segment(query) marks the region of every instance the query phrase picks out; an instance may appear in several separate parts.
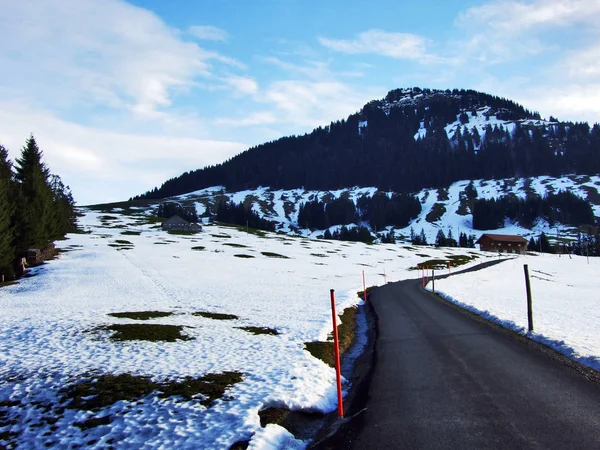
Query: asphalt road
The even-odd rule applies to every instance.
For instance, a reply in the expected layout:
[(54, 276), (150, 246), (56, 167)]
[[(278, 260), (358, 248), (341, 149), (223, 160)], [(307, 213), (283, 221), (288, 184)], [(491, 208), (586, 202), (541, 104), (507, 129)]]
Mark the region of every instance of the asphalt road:
[(315, 446), (322, 449), (590, 449), (600, 449), (600, 384), (587, 379), (571, 367), (487, 324), (473, 319), (421, 290), (419, 281), (412, 280), (387, 285), (373, 292), (370, 300), (376, 314), (378, 327), (372, 371), (363, 396), (362, 412), (350, 411), (356, 416), (345, 420), (334, 435)]

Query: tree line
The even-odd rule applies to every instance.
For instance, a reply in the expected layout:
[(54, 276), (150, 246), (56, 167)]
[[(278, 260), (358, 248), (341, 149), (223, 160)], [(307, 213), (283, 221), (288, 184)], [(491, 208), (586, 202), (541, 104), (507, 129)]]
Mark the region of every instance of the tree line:
[(7, 280), (13, 279), (21, 274), (16, 260), (23, 257), (28, 249), (42, 249), (50, 246), (54, 240), (62, 238), (66, 233), (76, 231), (76, 215), (74, 207), (75, 203), (69, 187), (65, 186), (58, 175), (51, 174), (49, 169), (42, 160), (42, 152), (38, 147), (33, 135), (26, 142), (14, 164), (9, 159), (7, 149), (0, 145), (0, 274)]
[(595, 224), (594, 214), (590, 203), (569, 191), (561, 191), (556, 194), (550, 193), (542, 197), (536, 194), (529, 194), (523, 199), (510, 195), (491, 200), (479, 199), (474, 201), (472, 212), (473, 216), (473, 228), (480, 230), (489, 230), (503, 227), (506, 219), (517, 222), (526, 228), (531, 228), (537, 219), (544, 219), (552, 226), (557, 222), (567, 225), (578, 226), (584, 224)]
[(359, 224), (367, 221), (373, 231), (381, 230), (388, 226), (403, 228), (407, 226), (411, 220), (417, 217), (421, 211), (421, 203), (417, 198), (411, 195), (394, 193), (390, 195), (377, 190), (372, 196), (362, 195), (355, 204), (351, 199), (343, 196), (333, 199), (328, 202), (316, 199), (299, 205), (298, 224), (303, 227), (313, 230), (318, 229), (325, 229), (335, 225)]
[[(302, 187), (309, 190), (334, 190), (351, 186), (375, 187), (381, 190), (402, 193), (416, 192), (425, 187), (443, 187), (460, 180), (572, 174), (595, 174), (600, 172), (600, 124), (556, 122), (536, 125), (530, 122), (519, 123), (506, 127), (489, 119), (516, 120), (528, 119), (534, 121), (540, 119), (539, 114), (527, 110), (514, 102), (474, 91), (433, 91), (413, 89), (410, 94), (415, 98), (409, 103), (398, 101), (405, 93), (392, 90), (385, 99), (367, 103), (360, 112), (304, 135), (284, 137), (252, 148), (220, 164), (187, 172), (136, 198), (162, 198), (216, 185), (223, 185), (233, 192), (267, 185), (274, 189), (290, 189)], [(486, 118), (487, 124), (482, 132), (472, 125), (472, 120), (480, 115)], [(447, 134), (445, 126), (458, 121), (456, 128)], [(416, 135), (425, 126), (427, 133)]]

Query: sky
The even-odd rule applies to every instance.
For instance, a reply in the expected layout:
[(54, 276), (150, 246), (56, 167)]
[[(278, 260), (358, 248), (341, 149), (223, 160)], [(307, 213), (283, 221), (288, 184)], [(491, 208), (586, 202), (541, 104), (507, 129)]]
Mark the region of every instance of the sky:
[(374, 0), (363, 2), (348, 0), (129, 0), (0, 0), (0, 30), (0, 140), (14, 160), (28, 137), (33, 134), (51, 171), (61, 176), (80, 205), (125, 200), (184, 172), (221, 162), (250, 147), (288, 135), (301, 134), (354, 113), (370, 100), (383, 98), (389, 90), (413, 86), (444, 89), (469, 88), (512, 99), (545, 117), (554, 116), (561, 120), (600, 123), (600, 0), (467, 0), (423, 1)]

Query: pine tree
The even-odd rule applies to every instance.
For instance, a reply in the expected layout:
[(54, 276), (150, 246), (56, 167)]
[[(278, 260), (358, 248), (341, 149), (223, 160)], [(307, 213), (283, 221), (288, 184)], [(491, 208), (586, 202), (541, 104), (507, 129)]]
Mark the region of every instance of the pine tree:
[(52, 241), (52, 232), (55, 227), (53, 223), (54, 216), (52, 211), (53, 205), (52, 191), (49, 182), (49, 171), (42, 161), (42, 152), (38, 147), (33, 136), (30, 136), (22, 150), (20, 158), (16, 160), (16, 179), (18, 187), (20, 207), (17, 212), (17, 221), (19, 225), (16, 231), (17, 253), (33, 247), (42, 248)]
[(14, 194), (13, 177), (10, 161), (8, 159), (8, 151), (2, 146), (0, 146), (0, 276), (3, 275), (8, 278), (12, 278), (13, 274), (13, 270), (12, 266), (16, 255), (15, 249), (13, 243), (13, 238), (14, 230), (12, 221), (15, 208), (13, 192)]

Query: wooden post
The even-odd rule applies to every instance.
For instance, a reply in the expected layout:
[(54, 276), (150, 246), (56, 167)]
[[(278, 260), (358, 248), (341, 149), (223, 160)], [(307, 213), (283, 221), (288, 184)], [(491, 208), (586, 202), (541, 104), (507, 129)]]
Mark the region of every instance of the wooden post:
[(532, 301), (530, 282), (529, 276), (528, 265), (524, 263), (524, 270), (526, 286), (527, 300), (528, 327), (530, 333), (534, 330), (533, 322)]
[(433, 268), (432, 269), (432, 292), (435, 293), (435, 272)]
[(332, 314), (333, 326), (334, 348), (334, 352), (336, 371), (337, 388), (338, 400), (338, 414), (341, 419), (344, 415), (342, 395), (341, 374), (341, 370), (339, 348), (339, 343), (337, 321), (336, 309), (335, 302), (335, 292), (332, 288), (330, 291), (331, 301)]
[(363, 299), (366, 303), (367, 301), (367, 294), (366, 290), (365, 275), (364, 270), (362, 270), (363, 286)]

